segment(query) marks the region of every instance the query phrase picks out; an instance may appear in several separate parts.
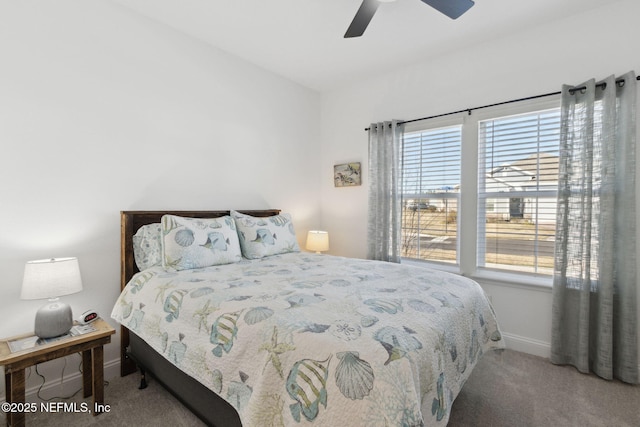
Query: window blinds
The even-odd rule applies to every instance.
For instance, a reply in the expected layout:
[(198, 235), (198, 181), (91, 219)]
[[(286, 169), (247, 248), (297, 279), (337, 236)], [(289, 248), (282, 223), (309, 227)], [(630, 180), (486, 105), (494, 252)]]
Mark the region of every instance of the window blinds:
[(552, 274), (555, 230), (558, 171), (558, 153), (560, 122), (559, 109), (493, 119), (479, 122), (478, 215), (477, 267), (490, 267), (544, 274)]
[(457, 211), (459, 199), (461, 168), (461, 126), (450, 127), (405, 133), (403, 141), (403, 179), (402, 256), (426, 260), (457, 263)]

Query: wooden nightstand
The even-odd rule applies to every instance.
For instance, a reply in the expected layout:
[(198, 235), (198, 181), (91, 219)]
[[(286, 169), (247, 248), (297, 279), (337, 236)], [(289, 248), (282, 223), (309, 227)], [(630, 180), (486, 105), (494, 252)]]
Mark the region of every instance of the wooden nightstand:
[[(93, 395), (93, 407), (89, 409), (96, 415), (101, 412), (99, 408), (104, 408), (104, 391), (103, 387), (104, 377), (103, 373), (104, 363), (103, 346), (111, 342), (111, 335), (116, 332), (108, 323), (101, 319), (98, 319), (91, 324), (97, 330), (88, 333), (72, 337), (63, 338), (46, 344), (39, 345), (23, 350), (11, 352), (8, 342), (23, 338), (27, 338), (33, 334), (26, 334), (0, 340), (0, 366), (4, 366), (5, 373), (6, 401), (13, 404), (25, 404), (25, 368), (50, 360), (81, 352), (82, 356), (84, 398)], [(10, 411), (6, 413), (8, 425), (20, 427), (25, 425), (25, 412), (16, 412)]]

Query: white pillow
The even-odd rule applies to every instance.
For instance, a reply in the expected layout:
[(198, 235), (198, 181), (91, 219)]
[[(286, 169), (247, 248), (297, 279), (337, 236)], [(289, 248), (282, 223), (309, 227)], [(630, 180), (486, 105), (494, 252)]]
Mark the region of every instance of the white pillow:
[(172, 270), (182, 270), (206, 267), (214, 265), (227, 264), (240, 261), (242, 257), (234, 220), (229, 216), (203, 219), (197, 218), (188, 218), (171, 215), (164, 215), (161, 222), (162, 226), (162, 264), (165, 269)]
[(298, 252), (300, 251), (290, 214), (283, 214), (267, 217), (254, 217), (231, 210), (231, 215), (235, 221), (239, 237), (241, 250), (245, 258), (252, 259), (262, 258), (266, 256), (292, 252)]

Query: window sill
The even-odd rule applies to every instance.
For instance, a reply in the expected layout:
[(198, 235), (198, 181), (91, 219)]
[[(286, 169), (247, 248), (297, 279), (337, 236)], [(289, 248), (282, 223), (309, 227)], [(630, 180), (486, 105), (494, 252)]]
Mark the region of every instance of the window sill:
[(553, 278), (550, 276), (545, 277), (526, 274), (520, 274), (494, 270), (481, 269), (470, 275), (461, 274), (459, 265), (455, 264), (438, 263), (407, 258), (402, 258), (401, 263), (407, 265), (433, 269), (466, 276), (480, 283), (501, 286), (523, 288), (537, 290), (545, 292), (550, 292), (552, 288)]
[(478, 270), (468, 277), (479, 282), (494, 285), (510, 287), (517, 287), (537, 290), (547, 292), (551, 291), (553, 282), (553, 278), (550, 276), (544, 277), (525, 274), (517, 274), (506, 272), (491, 270)]
[(458, 264), (452, 264), (433, 262), (420, 260), (409, 258), (401, 258), (401, 264), (415, 266), (425, 268), (430, 268), (436, 270), (444, 271), (460, 275), (460, 269)]

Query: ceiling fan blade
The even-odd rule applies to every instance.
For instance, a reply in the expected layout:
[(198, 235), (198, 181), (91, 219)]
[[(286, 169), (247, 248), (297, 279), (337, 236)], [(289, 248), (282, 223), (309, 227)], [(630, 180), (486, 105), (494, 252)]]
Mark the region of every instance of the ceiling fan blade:
[(474, 0), (421, 0), (425, 3), (439, 11), (452, 19), (456, 19), (462, 15), (474, 5)]
[(344, 38), (360, 37), (364, 32), (375, 13), (379, 5), (378, 0), (363, 0), (363, 1), (354, 18), (346, 32)]

